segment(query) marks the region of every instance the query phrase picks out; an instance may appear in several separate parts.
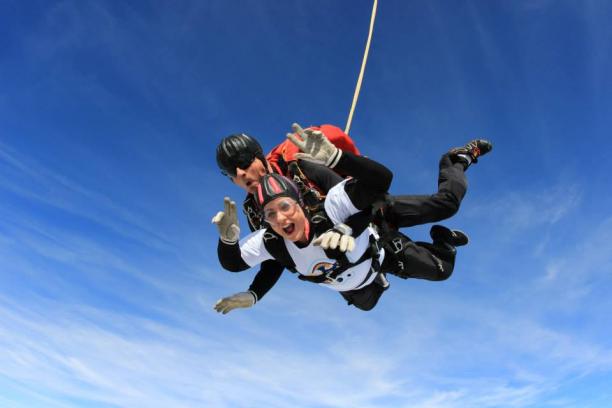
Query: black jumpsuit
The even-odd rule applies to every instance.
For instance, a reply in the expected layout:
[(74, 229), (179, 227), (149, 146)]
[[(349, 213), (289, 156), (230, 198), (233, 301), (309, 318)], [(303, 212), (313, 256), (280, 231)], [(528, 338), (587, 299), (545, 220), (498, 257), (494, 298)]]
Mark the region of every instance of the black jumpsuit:
[[(447, 218), (456, 212), (465, 193), (466, 185), (463, 164), (453, 164), (448, 155), (444, 155), (440, 162), (439, 189), (435, 195), (393, 196), (385, 209), (386, 219), (396, 227), (411, 226)], [(432, 280), (442, 280), (448, 278), (453, 271), (455, 252), (454, 248), (426, 243), (414, 243), (404, 235), (396, 232), (393, 237), (392, 245), (387, 251), (397, 252), (392, 256), (390, 252), (382, 266), (382, 271), (398, 275), (403, 278), (418, 278)], [(282, 272), (283, 266), (275, 261), (267, 261), (261, 264), (261, 268), (249, 289), (255, 293), (259, 300), (275, 284)], [(347, 174), (352, 174), (371, 179), (370, 184), (376, 185), (379, 176), (375, 171), (379, 164), (367, 159), (362, 159), (349, 154), (345, 154), (349, 158), (340, 162), (337, 169)], [(337, 174), (325, 167), (305, 162), (300, 164), (307, 177), (326, 191), (342, 179)], [(348, 302), (364, 310), (368, 310), (374, 307), (383, 290), (374, 283), (371, 288), (366, 287), (357, 291), (343, 292), (342, 294)], [(220, 243), (219, 250), (219, 258), (224, 268), (233, 271), (245, 270), (249, 267), (229, 252), (227, 246)]]

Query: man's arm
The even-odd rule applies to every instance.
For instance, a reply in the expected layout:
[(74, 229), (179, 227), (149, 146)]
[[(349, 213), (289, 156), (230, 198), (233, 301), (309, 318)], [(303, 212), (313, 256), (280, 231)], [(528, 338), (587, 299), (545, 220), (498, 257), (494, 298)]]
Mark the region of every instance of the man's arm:
[(344, 152), (333, 145), (322, 132), (308, 129), (304, 131), (298, 124), (293, 124), (293, 130), (296, 134), (291, 133), (287, 134), (288, 139), (298, 147), (303, 153), (295, 154), (296, 158), (320, 163), (339, 172), (353, 177), (354, 179), (344, 183), (346, 191), (355, 207), (360, 210), (364, 209), (376, 201), (388, 190), (393, 176), (390, 170), (381, 164), (362, 156), (357, 156), (348, 152)]
[(307, 178), (309, 180), (314, 183), (317, 188), (325, 195), (334, 186), (343, 180), (343, 178), (331, 169), (323, 165), (303, 160), (299, 160), (298, 163), (299, 167)]
[[(350, 217), (343, 222), (348, 229), (343, 226), (337, 226), (333, 229), (327, 232), (327, 236), (320, 236), (314, 243), (325, 249), (334, 249), (338, 248), (343, 252), (352, 250), (354, 246), (354, 239), (351, 237), (357, 237), (368, 227), (373, 217), (371, 211), (363, 211)], [(313, 182), (320, 192), (326, 195), (331, 188), (344, 180), (339, 174), (324, 165), (304, 160), (299, 160), (299, 168), (309, 181)]]
[(357, 156), (347, 152), (343, 152), (335, 167), (336, 169), (353, 177), (345, 183), (344, 188), (348, 196), (355, 207), (360, 210), (364, 210), (378, 200), (386, 193), (390, 186), (393, 176), (391, 171), (381, 164), (363, 156)]

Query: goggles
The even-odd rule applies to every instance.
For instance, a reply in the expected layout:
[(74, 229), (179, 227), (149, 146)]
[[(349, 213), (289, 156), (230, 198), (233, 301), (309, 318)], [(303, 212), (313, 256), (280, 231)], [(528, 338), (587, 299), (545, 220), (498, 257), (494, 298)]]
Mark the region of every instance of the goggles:
[(249, 152), (243, 152), (239, 154), (233, 156), (229, 164), (220, 171), (224, 176), (235, 177), (237, 173), (236, 169), (239, 168), (243, 170), (247, 169), (253, 162), (257, 156), (253, 153)]
[(280, 201), (276, 206), (272, 208), (268, 208), (264, 209), (263, 214), (265, 221), (271, 224), (275, 224), (279, 214), (281, 214), (286, 217), (290, 217), (294, 215), (297, 209), (298, 205), (296, 201), (287, 198)]

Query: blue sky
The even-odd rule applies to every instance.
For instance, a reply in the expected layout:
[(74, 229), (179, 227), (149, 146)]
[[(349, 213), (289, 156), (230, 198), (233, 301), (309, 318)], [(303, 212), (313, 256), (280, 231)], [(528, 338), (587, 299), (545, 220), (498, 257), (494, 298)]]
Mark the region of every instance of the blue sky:
[[(366, 314), (346, 306), (337, 294), (288, 275), (254, 308), (219, 316), (211, 308), (218, 298), (247, 288), (255, 271), (234, 274), (222, 271), (216, 259), (216, 229), (209, 222), (227, 194), (238, 200), (244, 195), (217, 172), (213, 150), (222, 136), (243, 131), (254, 135), (268, 148), (281, 141), (292, 123), (345, 125), (362, 56), (371, 10), (371, 1), (224, 1), (140, 2), (0, 1), (0, 406), (5, 407), (458, 407), (609, 407), (612, 400), (612, 274), (612, 199), (609, 176), (612, 117), (612, 3), (603, 1), (535, 0), (499, 1), (381, 1), (367, 70), (351, 133), (363, 153), (386, 164), (394, 173), (393, 194), (427, 193), (435, 190), (437, 160), (442, 153), (477, 136), (492, 139), (495, 150), (468, 171), (470, 187), (459, 214), (444, 224), (467, 231), (472, 243), (460, 250), (454, 276), (442, 283), (394, 280), (375, 310)], [(427, 238), (428, 225), (403, 231), (415, 239)]]

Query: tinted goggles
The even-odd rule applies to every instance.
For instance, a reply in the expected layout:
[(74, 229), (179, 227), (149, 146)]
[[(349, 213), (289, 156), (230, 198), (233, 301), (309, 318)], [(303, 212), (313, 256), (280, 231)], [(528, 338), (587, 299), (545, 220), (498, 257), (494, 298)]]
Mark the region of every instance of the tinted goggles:
[(254, 153), (247, 152), (243, 152), (239, 154), (232, 157), (230, 162), (225, 165), (221, 172), (224, 176), (235, 177), (237, 173), (236, 169), (239, 168), (244, 170), (248, 168), (252, 164), (256, 157)]

